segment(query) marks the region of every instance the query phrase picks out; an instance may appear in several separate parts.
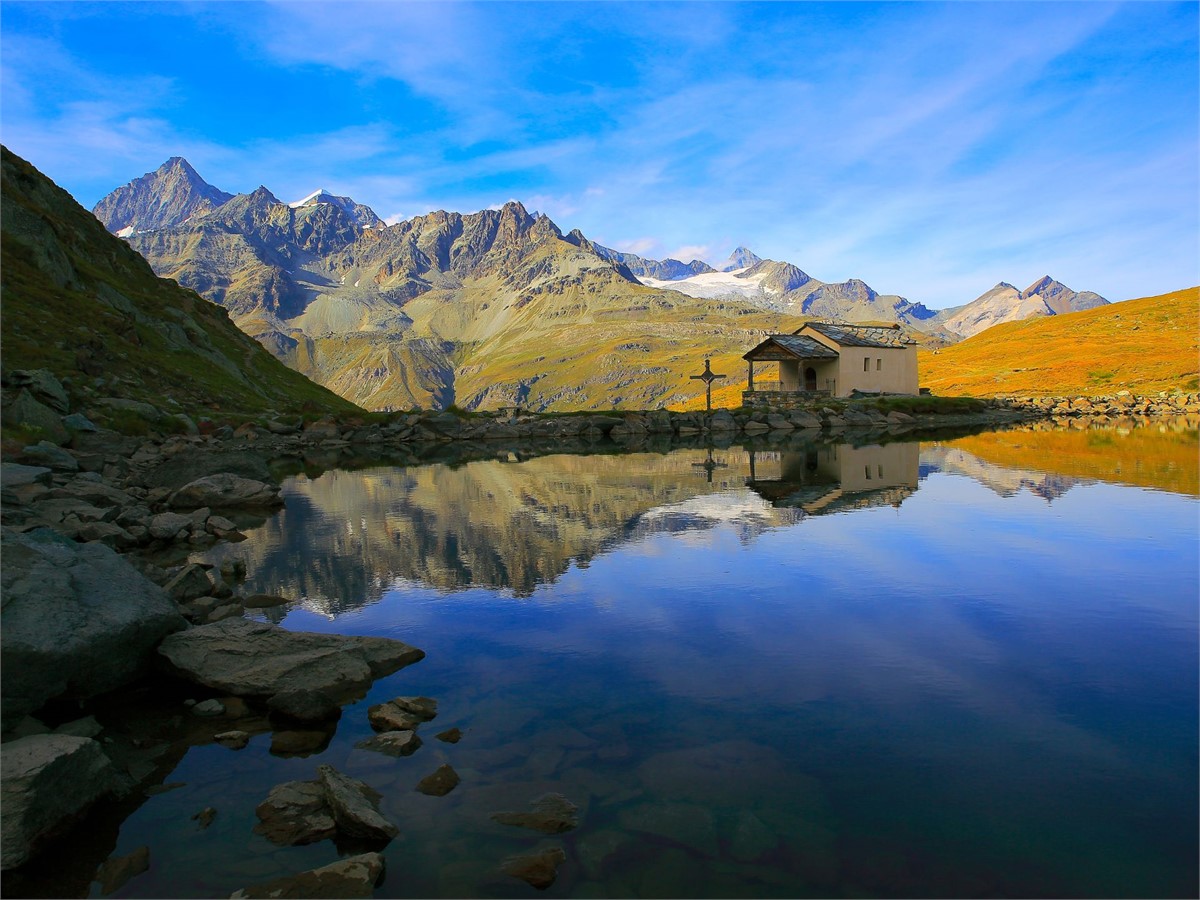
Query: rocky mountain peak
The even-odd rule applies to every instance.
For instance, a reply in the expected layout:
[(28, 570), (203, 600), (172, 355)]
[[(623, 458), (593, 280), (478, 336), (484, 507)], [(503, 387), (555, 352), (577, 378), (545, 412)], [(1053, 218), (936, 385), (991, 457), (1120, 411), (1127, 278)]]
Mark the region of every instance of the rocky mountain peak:
[(302, 199), (288, 204), (292, 209), (307, 209), (323, 204), (335, 207), (346, 213), (354, 223), (364, 228), (372, 228), (382, 226), (383, 222), (370, 207), (358, 203), (348, 196), (334, 195), (323, 188), (319, 188)]
[(749, 267), (755, 265), (763, 260), (747, 248), (743, 246), (738, 246), (722, 266), (717, 270), (721, 272), (728, 272)]
[(195, 216), (206, 214), (229, 200), (233, 196), (207, 183), (183, 157), (173, 156), (155, 170), (111, 192), (94, 207), (93, 213), (109, 231), (125, 236), (138, 232), (152, 231), (176, 226)]
[(1040, 279), (1031, 284), (1028, 288), (1021, 292), (1021, 298), (1027, 298), (1036, 295), (1050, 296), (1071, 290), (1047, 274)]

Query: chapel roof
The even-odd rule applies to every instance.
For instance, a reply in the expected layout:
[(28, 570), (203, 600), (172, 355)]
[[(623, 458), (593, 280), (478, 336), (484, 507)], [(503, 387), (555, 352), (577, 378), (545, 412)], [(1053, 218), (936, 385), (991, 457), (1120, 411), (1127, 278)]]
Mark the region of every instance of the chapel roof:
[(843, 346), (899, 348), (916, 345), (915, 341), (905, 335), (898, 325), (885, 326), (811, 321), (793, 334), (798, 335), (806, 329), (814, 330)]

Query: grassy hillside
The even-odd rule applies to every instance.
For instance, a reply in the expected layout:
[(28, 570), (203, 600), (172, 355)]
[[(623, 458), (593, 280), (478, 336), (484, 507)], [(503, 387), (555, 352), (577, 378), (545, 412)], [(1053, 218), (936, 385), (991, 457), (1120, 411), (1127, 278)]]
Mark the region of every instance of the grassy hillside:
[(286, 367), (232, 324), (225, 310), (171, 281), (156, 277), (145, 260), (42, 174), (5, 148), (3, 152), (2, 199), (3, 225), (0, 255), (3, 313), (0, 325), (5, 370), (46, 368), (64, 381), (77, 407), (95, 396), (141, 399), (159, 407), (219, 418), (244, 416), (267, 410), (361, 412), (358, 407)]
[(935, 351), (922, 351), (919, 355), (920, 384), (937, 394), (976, 396), (1015, 395), (1046, 396), (1068, 395), (1105, 396), (1126, 389), (1138, 394), (1175, 390), (1196, 391), (1200, 385), (1200, 359), (1197, 340), (1200, 326), (1200, 288), (1191, 288), (1167, 294), (1123, 302), (1085, 311), (998, 325), (955, 345)]

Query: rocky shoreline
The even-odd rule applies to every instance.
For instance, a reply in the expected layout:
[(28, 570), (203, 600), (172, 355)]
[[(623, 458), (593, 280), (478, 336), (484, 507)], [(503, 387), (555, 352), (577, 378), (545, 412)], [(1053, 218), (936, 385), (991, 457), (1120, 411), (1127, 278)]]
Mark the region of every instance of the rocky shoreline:
[[(865, 443), (999, 427), (1040, 419), (1067, 419), (1076, 424), (1200, 415), (1200, 395), (1138, 397), (1124, 392), (1109, 398), (1002, 398), (908, 412), (871, 398), (791, 411), (637, 412), (569, 414), (419, 412), (344, 420), (277, 415), (234, 426), (148, 408), (135, 410), (147, 433), (129, 436), (94, 424), (119, 405), (72, 412), (67, 393), (50, 373), (38, 370), (6, 376), (5, 425), (42, 439), (23, 444), (6, 438), (0, 476), (0, 538), (3, 542), (3, 869), (24, 867), (97, 803), (136, 808), (193, 743), (243, 744), (254, 734), (273, 731), (272, 753), (308, 755), (327, 745), (342, 706), (363, 696), (375, 679), (418, 661), (424, 653), (399, 641), (296, 633), (244, 618), (245, 611), (288, 601), (245, 592), (237, 563), (212, 567), (187, 561), (190, 554), (221, 542), (236, 541), (281, 505), (279, 481), (287, 474), (376, 462), (397, 464), (566, 453), (667, 451), (681, 447), (773, 446), (794, 436)], [(79, 705), (139, 683), (150, 673), (191, 694), (188, 707), (174, 706), (174, 735), (104, 728)], [(321, 885), (349, 870), (367, 893), (383, 872), (381, 856), (344, 859), (337, 872), (305, 873)], [(420, 716), (402, 728), (391, 722), (375, 740), (381, 752), (412, 753)], [(441, 772), (429, 790), (451, 790), (457, 778)], [(322, 772), (325, 793), (345, 775)], [(369, 787), (347, 789), (369, 806)], [(531, 881), (546, 881), (544, 859)]]

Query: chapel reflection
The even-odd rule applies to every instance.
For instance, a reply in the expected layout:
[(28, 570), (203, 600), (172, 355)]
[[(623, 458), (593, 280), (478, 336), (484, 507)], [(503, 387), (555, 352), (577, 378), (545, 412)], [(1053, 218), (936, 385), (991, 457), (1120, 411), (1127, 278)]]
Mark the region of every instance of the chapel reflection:
[(801, 448), (776, 451), (749, 451), (749, 476), (745, 482), (753, 491), (776, 507), (798, 508), (810, 515), (885, 505), (898, 506), (916, 491), (919, 479), (920, 445), (914, 442), (896, 442), (884, 445), (817, 444)]

